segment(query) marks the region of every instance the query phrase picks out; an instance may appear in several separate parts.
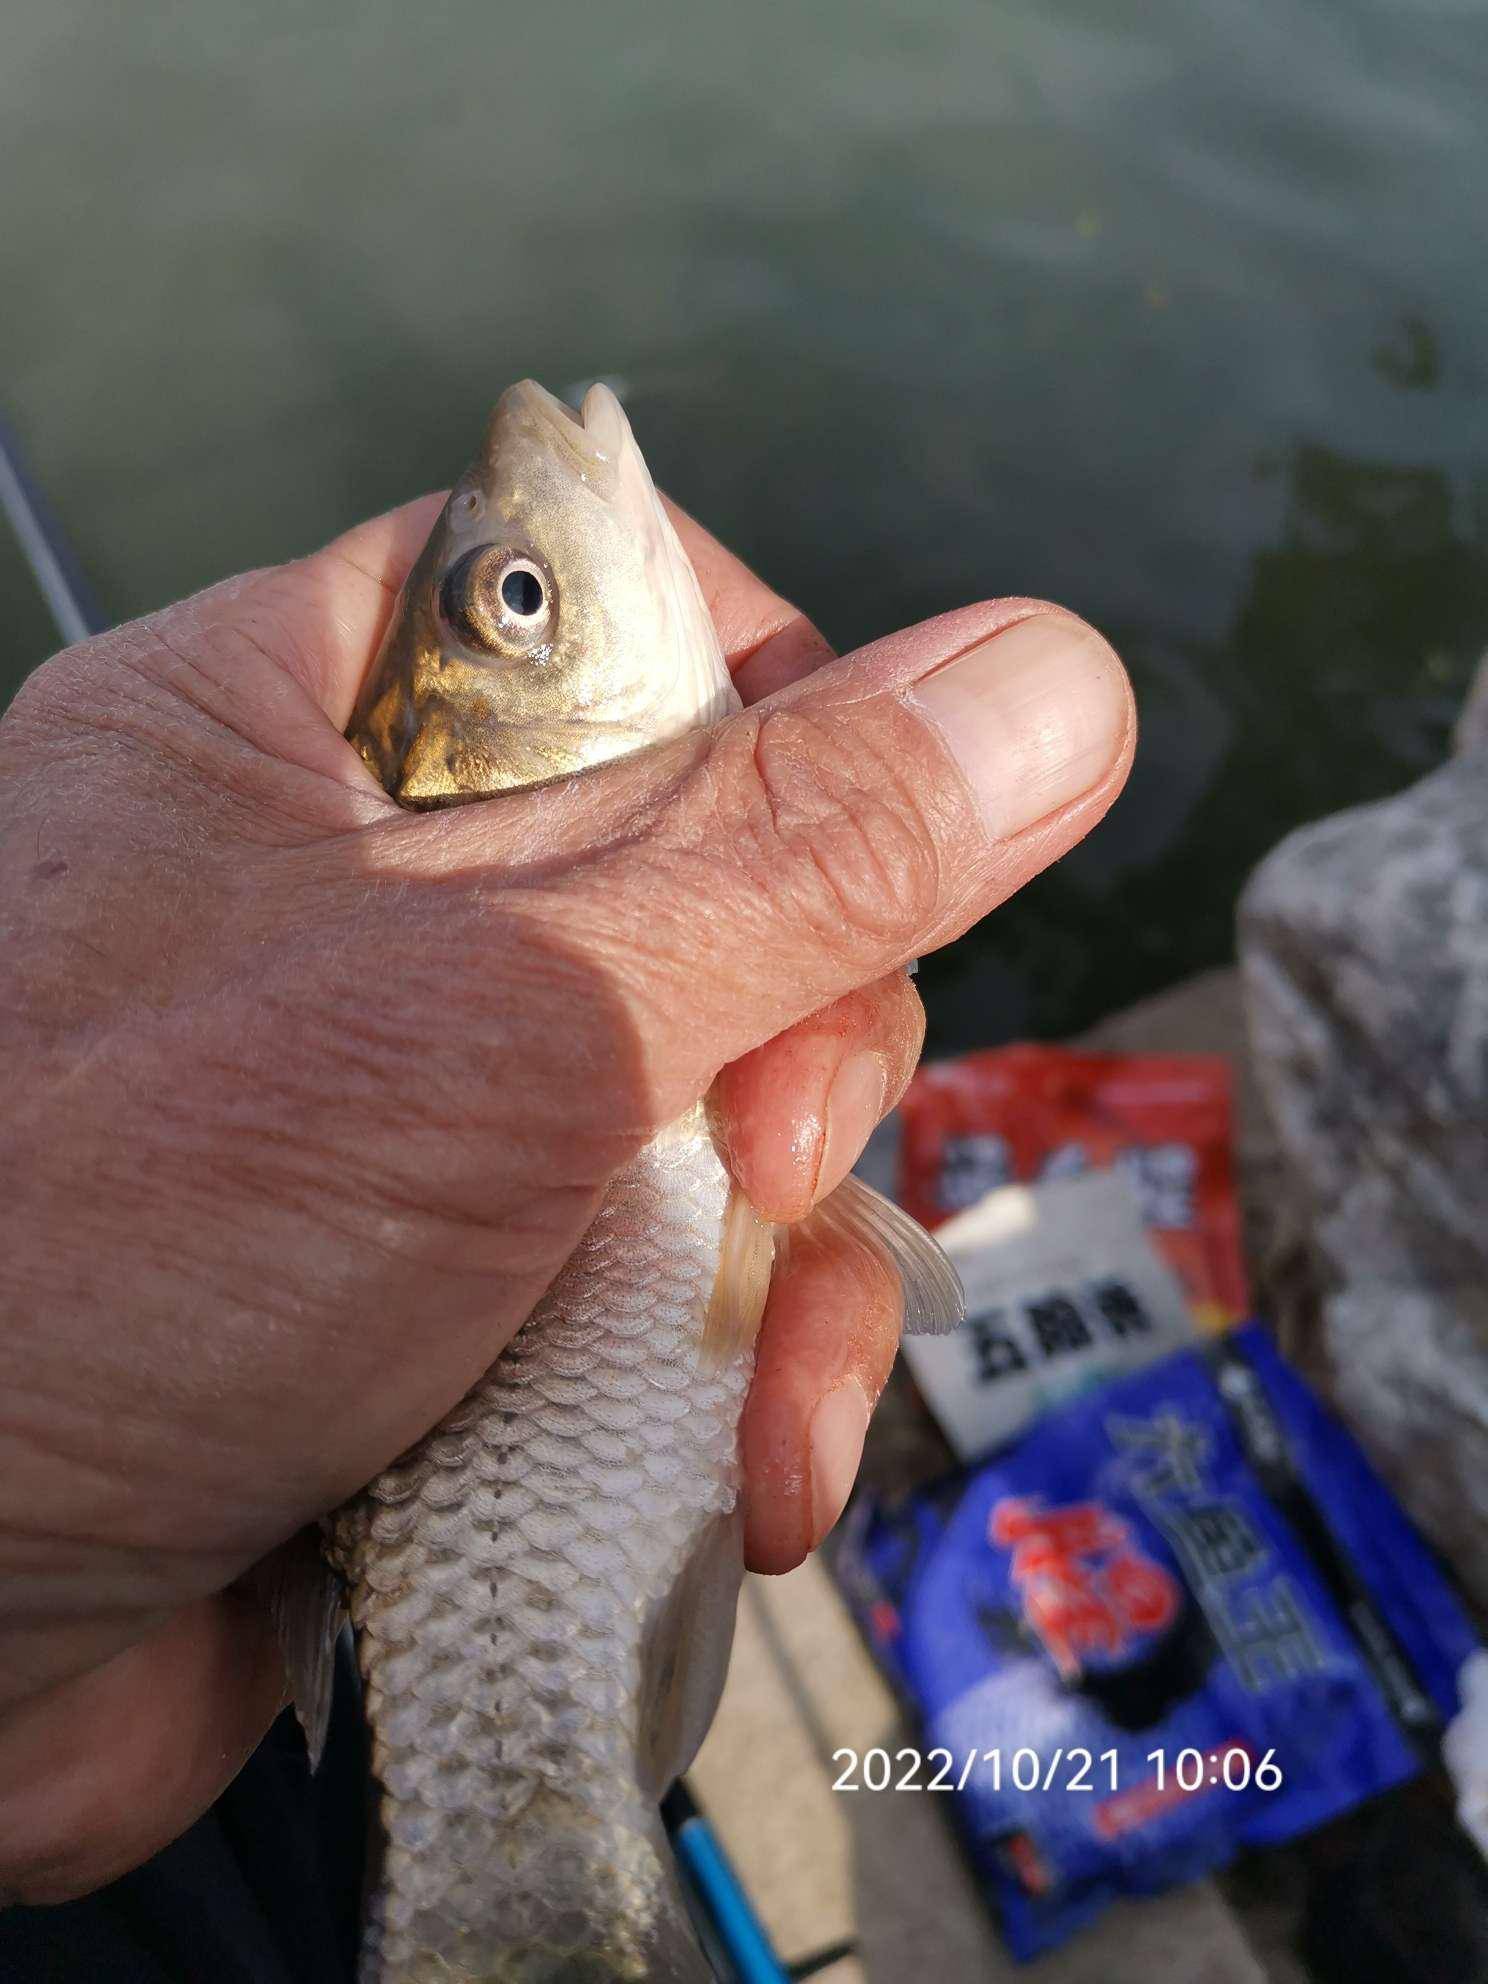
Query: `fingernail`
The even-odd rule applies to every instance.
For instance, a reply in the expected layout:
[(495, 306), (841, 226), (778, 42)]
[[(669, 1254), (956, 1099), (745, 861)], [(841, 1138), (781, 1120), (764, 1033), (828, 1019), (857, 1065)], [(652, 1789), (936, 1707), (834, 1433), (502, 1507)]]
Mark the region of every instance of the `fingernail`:
[(869, 1051), (850, 1055), (841, 1065), (829, 1089), (825, 1112), (825, 1129), (813, 1200), (817, 1203), (838, 1185), (856, 1163), (879, 1120), (887, 1090), (887, 1067), (882, 1057)]
[(869, 1418), (868, 1400), (856, 1379), (846, 1379), (818, 1403), (810, 1422), (810, 1446), (813, 1549), (818, 1546), (840, 1517), (850, 1495), (861, 1459)]
[(1084, 795), (1110, 770), (1127, 730), (1130, 704), (1124, 673), (1111, 647), (1090, 627), (1059, 614), (1037, 613), (996, 634), (917, 683), (908, 695), (933, 718), (969, 781), (990, 835), (997, 840), (1017, 833)]

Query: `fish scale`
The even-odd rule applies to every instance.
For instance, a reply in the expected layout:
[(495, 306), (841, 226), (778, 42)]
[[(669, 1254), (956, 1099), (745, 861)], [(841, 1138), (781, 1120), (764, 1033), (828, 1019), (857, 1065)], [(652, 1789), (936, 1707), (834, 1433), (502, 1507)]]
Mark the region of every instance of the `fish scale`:
[(363, 1672), (385, 1843), (363, 1944), (363, 1984), (452, 1978), (454, 1963), (503, 1964), (470, 1976), (690, 1979), (708, 1975), (686, 1930), (659, 1828), (641, 1718), (654, 1689), (645, 1658), (660, 1615), (700, 1546), (732, 1554), (737, 1578), (737, 1423), (753, 1363), (752, 1348), (716, 1363), (701, 1351), (731, 1187), (701, 1106), (642, 1153), (609, 1188), (593, 1226), (544, 1300), (484, 1379), (432, 1434), (333, 1519), (330, 1554), (347, 1583)]
[[(711, 1975), (693, 1935), (656, 1805), (697, 1751), (722, 1689), (742, 1573), (738, 1436), (774, 1241), (730, 1182), (701, 1102), (610, 1182), (593, 1225), (534, 1312), (473, 1391), (427, 1437), (323, 1526), (331, 1574), (312, 1552), (285, 1550), (265, 1578), (312, 1756), (324, 1738), (342, 1591), (355, 1626), (379, 1797), (362, 1958), (362, 1984), (699, 1984)], [(596, 384), (577, 415), (527, 380), (501, 396), (479, 456), (456, 485), (403, 588), (347, 731), (369, 770), (406, 807), (435, 808), (560, 779), (724, 718), (739, 706), (701, 590), (613, 393)], [(950, 1327), (963, 1311), (954, 1269), (909, 1218), (849, 1178), (811, 1215), (823, 1239), (873, 1252), (900, 1272), (906, 1327)]]

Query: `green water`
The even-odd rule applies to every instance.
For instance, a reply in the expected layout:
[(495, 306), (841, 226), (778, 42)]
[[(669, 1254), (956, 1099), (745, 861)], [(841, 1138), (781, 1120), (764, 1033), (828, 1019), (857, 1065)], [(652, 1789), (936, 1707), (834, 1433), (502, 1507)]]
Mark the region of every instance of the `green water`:
[[(1025, 590), (1069, 601), (1114, 635), (1136, 674), (1146, 731), (1130, 793), (1092, 843), (925, 973), (937, 1044), (1064, 1029), (1227, 952), (1234, 890), (1254, 859), (1293, 822), (1400, 785), (1439, 756), (1456, 700), (1488, 632), (1488, 13), (1477, 0), (1096, 0), (573, 5), (222, 4), (104, 8), (77, 0), (9, 0), (0, 34), (0, 388), (111, 615), (132, 614), (236, 567), (289, 554), (457, 469), (493, 391), (526, 370), (558, 387), (596, 372), (618, 377), (659, 477), (845, 645), (978, 594)], [(0, 553), (6, 690), (48, 647), (45, 623), (7, 546)]]

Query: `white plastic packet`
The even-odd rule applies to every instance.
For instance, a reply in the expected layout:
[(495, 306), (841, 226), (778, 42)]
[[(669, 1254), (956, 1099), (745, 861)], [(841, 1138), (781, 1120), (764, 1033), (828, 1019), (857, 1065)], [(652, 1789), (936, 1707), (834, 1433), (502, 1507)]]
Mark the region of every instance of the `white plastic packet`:
[(1457, 1792), (1457, 1819), (1484, 1858), (1488, 1860), (1488, 1651), (1479, 1650), (1464, 1662), (1457, 1677), (1462, 1706), (1444, 1732), (1442, 1751), (1444, 1761)]
[(1149, 1240), (1135, 1186), (1125, 1171), (1105, 1170), (1070, 1179), (1000, 1187), (936, 1229), (936, 1236), (960, 1272), (967, 1294), (967, 1320), (949, 1336), (907, 1339), (902, 1353), (958, 1459), (973, 1460), (1008, 1441), (1043, 1410), (1078, 1391), (1153, 1360), (1194, 1340), (1196, 1329), (1181, 1286)]

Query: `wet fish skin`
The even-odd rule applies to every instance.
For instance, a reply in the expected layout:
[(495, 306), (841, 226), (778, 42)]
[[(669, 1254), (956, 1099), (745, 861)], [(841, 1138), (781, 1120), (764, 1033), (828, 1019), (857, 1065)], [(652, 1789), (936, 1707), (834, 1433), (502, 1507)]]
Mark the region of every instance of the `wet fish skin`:
[[(365, 1686), (381, 1831), (361, 1957), (363, 1984), (581, 1979), (693, 1984), (707, 1979), (661, 1830), (656, 1801), (702, 1740), (723, 1683), (742, 1568), (737, 1433), (768, 1276), (769, 1234), (739, 1208), (701, 1103), (610, 1183), (594, 1224), (532, 1317), (460, 1407), (330, 1522), (327, 1555), (344, 1580)], [(596, 386), (577, 417), (529, 380), (502, 395), (478, 459), (456, 485), (406, 585), (348, 733), (383, 784), (407, 806), (443, 806), (560, 777), (713, 720), (738, 704), (706, 606), (616, 400)], [(513, 621), (502, 604), (503, 575), (529, 571), (544, 597), (537, 622)]]
[(742, 1561), (737, 1518), (737, 1426), (753, 1363), (752, 1343), (717, 1361), (701, 1351), (731, 1187), (701, 1107), (654, 1142), (610, 1189), (598, 1218), (538, 1309), (477, 1388), (418, 1448), (335, 1520), (332, 1550), (349, 1588), (382, 1799), (383, 1855), (363, 1941), (364, 1984), (463, 1979), (649, 1980), (685, 1984), (708, 1978), (679, 1897), (656, 1806), (711, 1720), (727, 1660)]
[[(528, 1321), (465, 1401), (325, 1525), (326, 1558), (344, 1583), (361, 1665), (379, 1796), (361, 1984), (703, 1984), (711, 1975), (693, 1936), (656, 1803), (707, 1733), (724, 1680), (742, 1570), (738, 1434), (774, 1242), (731, 1183), (702, 1102), (663, 1132), (608, 1185), (595, 1222)], [(739, 706), (702, 594), (613, 394), (596, 385), (577, 416), (528, 380), (502, 395), (479, 457), (455, 487), (405, 586), (347, 733), (385, 787), (409, 807), (444, 806), (561, 777), (713, 721)], [(955, 1271), (914, 1223), (851, 1179), (814, 1216), (886, 1256), (900, 1271), (908, 1327), (950, 1327), (962, 1313)], [(315, 1753), (328, 1706), (324, 1588), (281, 1574), (271, 1589), (294, 1693)]]

